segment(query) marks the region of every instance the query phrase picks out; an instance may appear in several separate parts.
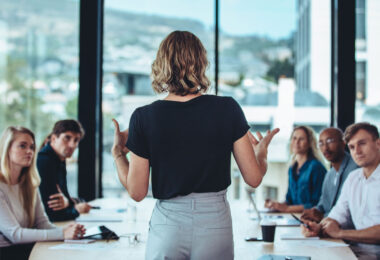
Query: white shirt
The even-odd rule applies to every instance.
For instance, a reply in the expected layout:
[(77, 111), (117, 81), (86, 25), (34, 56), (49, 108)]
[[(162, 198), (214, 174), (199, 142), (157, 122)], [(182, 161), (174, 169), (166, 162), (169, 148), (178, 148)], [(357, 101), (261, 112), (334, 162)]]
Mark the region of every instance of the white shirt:
[(352, 222), (357, 230), (368, 228), (372, 226), (380, 224), (380, 163), (368, 179), (365, 176), (362, 168), (357, 169), (351, 172), (351, 173), (347, 178), (342, 188), (342, 191), (336, 204), (331, 211), (328, 217), (334, 219), (343, 227), (349, 224), (352, 217)]
[(37, 193), (35, 208), (35, 219), (33, 228), (27, 228), (28, 222), (28, 218), (23, 208), (22, 202), (22, 198), (19, 185), (8, 185), (0, 181), (0, 247), (9, 246), (13, 244), (28, 243), (39, 241), (56, 240), (63, 240), (63, 230), (50, 223), (45, 212), (39, 193)]

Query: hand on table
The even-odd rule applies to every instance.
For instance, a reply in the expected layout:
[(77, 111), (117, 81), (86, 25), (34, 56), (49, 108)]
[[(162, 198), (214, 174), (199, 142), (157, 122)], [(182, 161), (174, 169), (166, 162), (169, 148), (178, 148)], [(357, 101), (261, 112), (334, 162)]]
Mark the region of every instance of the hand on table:
[(301, 220), (307, 220), (312, 221), (318, 223), (323, 219), (323, 213), (316, 209), (316, 208), (313, 208), (309, 209), (305, 209), (302, 214), (301, 216)]
[(264, 207), (281, 212), (286, 212), (288, 208), (288, 205), (284, 203), (280, 203), (276, 201), (268, 199), (265, 202)]
[(91, 207), (88, 203), (84, 202), (80, 203), (75, 204), (75, 208), (80, 214), (84, 213), (88, 213), (91, 209)]
[(78, 239), (82, 238), (85, 233), (86, 230), (83, 225), (75, 223), (70, 223), (72, 224), (69, 224), (63, 228), (64, 238), (65, 239)]
[(311, 228), (308, 228), (303, 225), (301, 225), (301, 230), (302, 234), (306, 237), (314, 237), (319, 236), (322, 230), (322, 225), (312, 221), (305, 220), (304, 223), (308, 225)]

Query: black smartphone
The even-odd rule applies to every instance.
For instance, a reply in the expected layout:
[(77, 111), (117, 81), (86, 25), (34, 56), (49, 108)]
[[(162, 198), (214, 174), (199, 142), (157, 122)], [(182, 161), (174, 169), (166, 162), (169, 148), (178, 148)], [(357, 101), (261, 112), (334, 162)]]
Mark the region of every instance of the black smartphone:
[(249, 242), (258, 241), (262, 241), (262, 239), (258, 239), (257, 237), (247, 237), (246, 236), (245, 241)]

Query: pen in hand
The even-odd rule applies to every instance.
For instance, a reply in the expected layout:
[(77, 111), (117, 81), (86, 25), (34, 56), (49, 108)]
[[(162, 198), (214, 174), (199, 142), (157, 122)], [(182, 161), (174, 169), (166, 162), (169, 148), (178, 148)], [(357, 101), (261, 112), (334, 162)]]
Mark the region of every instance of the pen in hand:
[(311, 230), (311, 227), (296, 216), (293, 214), (291, 214), (292, 217), (298, 221), (307, 228)]

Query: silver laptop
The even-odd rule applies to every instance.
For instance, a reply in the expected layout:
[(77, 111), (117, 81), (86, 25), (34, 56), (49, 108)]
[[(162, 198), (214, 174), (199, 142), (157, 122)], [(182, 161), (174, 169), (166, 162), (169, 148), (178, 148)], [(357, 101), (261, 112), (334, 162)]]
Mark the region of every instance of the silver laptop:
[(253, 218), (251, 219), (256, 220), (258, 219), (259, 221), (264, 220), (262, 219), (269, 220), (275, 222), (277, 226), (289, 227), (294, 226), (300, 226), (300, 222), (289, 215), (289, 217), (287, 216), (271, 214), (264, 214), (259, 210), (258, 210), (257, 206), (253, 197), (253, 193), (248, 190), (246, 190), (248, 195), (248, 198), (250, 202), (253, 206), (253, 208), (257, 215), (257, 218)]

